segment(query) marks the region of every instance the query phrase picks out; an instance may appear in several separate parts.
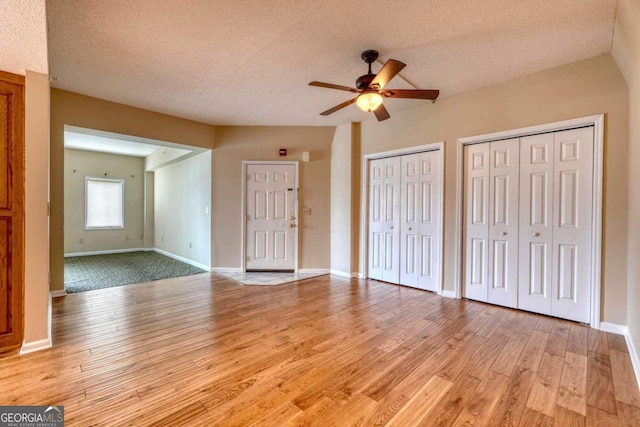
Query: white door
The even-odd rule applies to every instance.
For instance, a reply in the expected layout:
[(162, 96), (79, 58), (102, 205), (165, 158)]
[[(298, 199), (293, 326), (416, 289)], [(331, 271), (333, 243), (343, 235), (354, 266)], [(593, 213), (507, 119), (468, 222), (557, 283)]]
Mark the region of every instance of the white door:
[(593, 156), (594, 146), (593, 127), (558, 132), (554, 134), (554, 152), (553, 223), (552, 298), (551, 312), (553, 316), (586, 323), (590, 321), (591, 288), (590, 275), (592, 238), (591, 233), (591, 224), (593, 216), (592, 199)]
[(518, 204), (519, 182), (519, 157), (520, 153), (518, 139), (490, 142), (489, 218), (488, 249), (488, 303), (515, 308), (518, 300)]
[(295, 233), (296, 222), (295, 183), (296, 185), (295, 166), (291, 164), (247, 164), (246, 169), (246, 255), (246, 270), (274, 270), (291, 271), (295, 269), (296, 246)]
[(554, 133), (548, 133), (521, 138), (520, 151), (521, 170), (520, 191), (520, 220), (519, 243), (520, 250), (519, 269), (519, 298), (518, 305), (521, 309), (549, 315), (551, 311), (552, 289), (551, 291), (552, 275), (553, 213), (554, 163)]
[(465, 226), (464, 251), (465, 256), (464, 275), (464, 296), (470, 299), (487, 302), (488, 296), (487, 270), (489, 238), (489, 211), (490, 145), (489, 143), (464, 146), (464, 222)]
[(402, 156), (401, 177), (401, 229), (400, 284), (436, 292), (439, 288), (440, 272), (440, 230), (441, 212), (440, 187), (440, 173), (439, 166), (440, 152), (437, 150)]
[(369, 173), (370, 180), (369, 189), (369, 278), (395, 283), (399, 283), (400, 273), (399, 265), (400, 251), (399, 243), (400, 239), (400, 175), (401, 161), (400, 157), (390, 157), (390, 158), (370, 160)]

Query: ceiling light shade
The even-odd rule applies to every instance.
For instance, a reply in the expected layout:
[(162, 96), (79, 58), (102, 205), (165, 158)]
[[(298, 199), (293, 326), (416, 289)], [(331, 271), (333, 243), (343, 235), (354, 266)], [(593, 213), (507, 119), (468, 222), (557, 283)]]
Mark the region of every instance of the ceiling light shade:
[(366, 92), (359, 95), (356, 101), (357, 105), (364, 111), (368, 112), (372, 112), (381, 105), (382, 101), (382, 97), (379, 93), (375, 92)]

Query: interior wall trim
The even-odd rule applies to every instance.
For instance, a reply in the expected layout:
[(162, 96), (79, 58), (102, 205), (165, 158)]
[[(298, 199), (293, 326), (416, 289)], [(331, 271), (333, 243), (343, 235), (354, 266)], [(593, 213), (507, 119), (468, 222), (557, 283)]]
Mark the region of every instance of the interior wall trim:
[(152, 250), (158, 253), (172, 258), (185, 263), (207, 271), (211, 270), (210, 266), (205, 265), (189, 259), (158, 248), (153, 248)]
[(145, 251), (151, 251), (155, 249), (149, 248), (124, 248), (122, 249), (116, 249), (95, 251), (81, 252), (69, 253), (65, 253), (64, 256), (65, 258), (70, 257), (86, 256), (99, 255), (113, 254), (124, 253), (136, 252)]

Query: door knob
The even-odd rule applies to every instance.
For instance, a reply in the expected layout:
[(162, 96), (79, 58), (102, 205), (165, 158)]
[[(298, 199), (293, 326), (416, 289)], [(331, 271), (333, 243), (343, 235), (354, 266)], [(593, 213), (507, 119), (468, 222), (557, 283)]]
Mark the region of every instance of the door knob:
[(412, 229), (412, 227), (409, 227), (410, 232)]
[(289, 228), (295, 228), (296, 226), (296, 224), (292, 223), (290, 223), (289, 226)]
[(540, 233), (539, 232), (535, 232), (531, 234), (533, 235), (532, 236), (536, 237), (540, 236)]
[(292, 214), (289, 218), (289, 220), (295, 220), (296, 219)]
[(390, 229), (393, 229), (394, 227), (395, 226), (390, 226)]
[(502, 236), (506, 236), (507, 234), (508, 233), (504, 231), (500, 233)]

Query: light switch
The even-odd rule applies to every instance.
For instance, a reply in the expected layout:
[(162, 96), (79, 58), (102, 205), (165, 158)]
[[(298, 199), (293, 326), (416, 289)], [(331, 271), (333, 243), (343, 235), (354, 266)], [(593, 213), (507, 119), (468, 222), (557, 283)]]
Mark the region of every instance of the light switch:
[(303, 215), (311, 215), (311, 208), (307, 207), (303, 207)]

